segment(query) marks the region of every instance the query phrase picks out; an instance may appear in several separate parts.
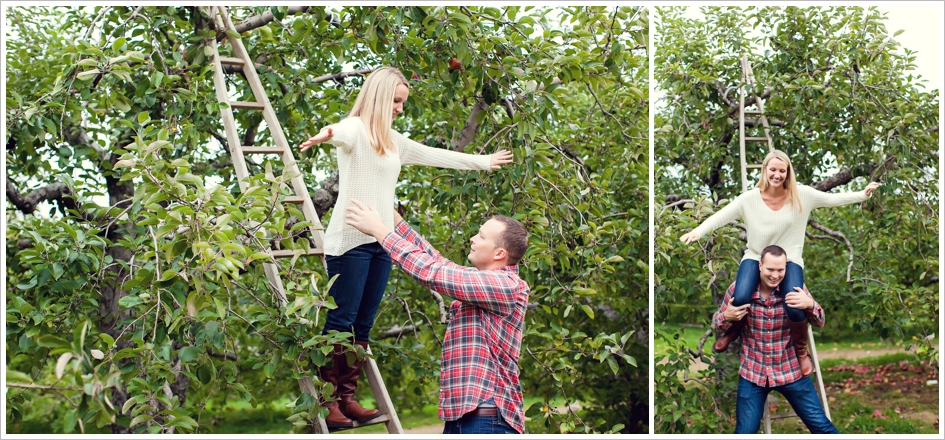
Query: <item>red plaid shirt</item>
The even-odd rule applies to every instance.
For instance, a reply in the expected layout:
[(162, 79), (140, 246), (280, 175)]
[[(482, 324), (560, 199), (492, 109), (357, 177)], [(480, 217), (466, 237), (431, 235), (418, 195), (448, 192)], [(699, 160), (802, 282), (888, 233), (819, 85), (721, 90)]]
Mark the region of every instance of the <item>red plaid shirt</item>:
[(508, 266), (501, 269), (481, 271), (475, 268), (458, 265), (441, 256), (426, 240), (401, 221), (395, 226), (396, 230), (386, 236), (382, 243), (394, 262), (411, 277), (437, 292), (458, 299), (450, 305), (450, 317), (443, 344), (440, 379), (439, 418), (446, 421), (457, 420), (491, 397), (507, 423), (521, 433), (525, 433), (523, 402), (518, 366), (529, 287), (518, 275), (517, 266)]
[[(741, 333), (742, 346), (740, 376), (755, 385), (773, 387), (789, 384), (801, 379), (802, 376), (791, 338), (787, 314), (782, 303), (784, 299), (776, 287), (766, 301), (762, 299), (757, 288), (752, 298), (748, 321)], [(733, 324), (725, 320), (723, 313), (727, 308), (736, 284), (732, 283), (727, 292), (720, 308), (714, 317), (714, 324), (719, 331), (727, 331)], [(816, 327), (823, 327), (825, 320), (824, 311), (815, 300), (813, 309), (807, 311), (809, 323)], [(811, 296), (805, 284), (804, 290), (807, 295)]]

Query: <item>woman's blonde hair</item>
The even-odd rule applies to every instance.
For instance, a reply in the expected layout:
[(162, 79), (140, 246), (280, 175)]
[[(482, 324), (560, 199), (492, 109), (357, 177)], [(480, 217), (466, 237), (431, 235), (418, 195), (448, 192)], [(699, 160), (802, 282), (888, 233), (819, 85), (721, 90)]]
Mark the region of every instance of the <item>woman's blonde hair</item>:
[(766, 171), (770, 161), (776, 159), (783, 161), (787, 166), (787, 176), (782, 186), (787, 190), (787, 202), (799, 212), (803, 209), (799, 196), (795, 173), (790, 160), (786, 153), (780, 150), (772, 150), (765, 158), (763, 162), (761, 176), (756, 186), (763, 192), (771, 185), (768, 180), (768, 175)]
[(393, 102), (396, 88), (401, 83), (409, 88), (409, 84), (403, 74), (396, 68), (389, 66), (384, 66), (373, 71), (367, 77), (348, 116), (360, 117), (365, 125), (370, 143), (377, 153), (382, 156), (388, 151), (395, 151), (396, 149), (391, 139), (390, 134), (393, 117)]

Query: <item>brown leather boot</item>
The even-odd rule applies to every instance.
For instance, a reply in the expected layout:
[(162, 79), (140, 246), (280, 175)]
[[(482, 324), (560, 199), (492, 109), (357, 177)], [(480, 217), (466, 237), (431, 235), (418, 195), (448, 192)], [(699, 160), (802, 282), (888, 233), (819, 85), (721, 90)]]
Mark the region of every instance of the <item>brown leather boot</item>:
[[(345, 359), (343, 347), (335, 343), (334, 350), (329, 354), (332, 361), (330, 365), (318, 368), (321, 379), (332, 384), (334, 388), (333, 398), (337, 399), (340, 387), (340, 383), (342, 374), (347, 365)], [(329, 410), (329, 414), (325, 419), (326, 426), (330, 429), (341, 429), (353, 427), (353, 421), (347, 417), (342, 411), (338, 400), (326, 402), (321, 405)], [(338, 355), (340, 352), (340, 360)]]
[(713, 345), (713, 351), (717, 353), (725, 351), (730, 344), (739, 337), (741, 331), (746, 324), (748, 319), (746, 315), (743, 319), (733, 322), (731, 327), (723, 335), (719, 337)]
[(789, 321), (792, 342), (798, 359), (802, 375), (805, 377), (809, 376), (813, 371), (813, 366), (811, 358), (807, 349), (808, 341), (808, 318), (800, 322)]
[[(364, 358), (355, 360), (352, 365), (348, 365), (344, 371), (339, 384), (338, 396), (341, 410), (347, 417), (360, 423), (380, 416), (380, 411), (376, 409), (366, 409), (361, 406), (354, 397), (362, 367), (367, 358), (366, 355)], [(364, 341), (355, 341), (355, 343), (367, 350), (368, 346), (368, 342)], [(341, 362), (345, 364), (345, 358), (342, 354)]]

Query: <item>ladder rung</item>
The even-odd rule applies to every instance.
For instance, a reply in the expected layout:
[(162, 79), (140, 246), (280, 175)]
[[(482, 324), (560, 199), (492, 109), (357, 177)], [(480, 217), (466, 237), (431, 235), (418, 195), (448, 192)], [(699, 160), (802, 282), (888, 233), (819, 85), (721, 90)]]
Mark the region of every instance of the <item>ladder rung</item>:
[(228, 57), (220, 56), (219, 59), (222, 65), (236, 65), (241, 66), (245, 64), (245, 62), (243, 59), (232, 57)]
[(790, 413), (770, 415), (770, 419), (773, 420), (784, 419), (792, 417), (797, 417), (797, 414), (793, 412)]
[(259, 146), (242, 146), (241, 151), (245, 154), (277, 154), (281, 155), (285, 153), (285, 148), (281, 147), (277, 147), (267, 146), (263, 147)]
[[(272, 256), (276, 258), (290, 258), (295, 256), (295, 250), (271, 250)], [(303, 251), (301, 255), (303, 256), (310, 255), (323, 255), (323, 250), (317, 249), (312, 249), (307, 253)]]
[(374, 425), (384, 423), (390, 422), (390, 418), (387, 414), (382, 414), (375, 418), (367, 421), (363, 422), (354, 421), (352, 428), (329, 428), (329, 432), (333, 432), (356, 428)]
[(763, 114), (760, 110), (748, 109), (744, 110), (745, 114), (750, 114), (758, 115)]
[(743, 139), (747, 142), (748, 141), (764, 141), (766, 142), (770, 139), (767, 137), (746, 137)]
[(756, 164), (752, 165), (746, 165), (746, 168), (749, 169), (761, 169), (762, 167), (763, 166), (759, 164)]
[(254, 109), (261, 110), (265, 108), (265, 104), (261, 102), (241, 101), (229, 101), (230, 107), (234, 109)]
[(287, 196), (286, 198), (282, 200), (284, 204), (285, 203), (299, 204), (303, 204), (305, 199), (301, 196)]

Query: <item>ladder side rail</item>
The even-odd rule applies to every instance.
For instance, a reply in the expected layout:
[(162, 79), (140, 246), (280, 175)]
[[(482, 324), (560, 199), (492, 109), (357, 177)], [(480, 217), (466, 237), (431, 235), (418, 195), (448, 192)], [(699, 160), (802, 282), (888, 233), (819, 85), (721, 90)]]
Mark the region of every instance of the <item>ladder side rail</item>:
[[(256, 101), (263, 104), (263, 115), (276, 147), (283, 148), (282, 156), (283, 162), (287, 167), (294, 167), (299, 175), (291, 179), (291, 184), (295, 193), (303, 199), (301, 210), (306, 220), (313, 224), (309, 228), (316, 249), (324, 250), (324, 228), (320, 221), (303, 178), (302, 173), (292, 153), (287, 139), (267, 95), (256, 70), (254, 61), (250, 58), (241, 38), (227, 33), (227, 37), (238, 56), (244, 60), (243, 71), (249, 85), (254, 94)], [(227, 30), (239, 35), (228, 14), (222, 14)], [(219, 6), (220, 10), (225, 12), (225, 6)]]
[[(214, 39), (212, 45), (213, 49), (214, 77), (215, 90), (218, 101), (227, 104), (226, 108), (221, 109), (222, 116), (229, 149), (241, 192), (247, 191), (248, 186), (247, 178), (249, 174), (244, 155), (240, 147), (241, 140), (236, 130), (236, 124), (232, 109), (229, 105), (230, 101), (219, 53), (218, 42)], [(283, 308), (287, 303), (283, 285), (278, 274), (278, 268), (272, 263), (264, 263), (264, 270), (271, 283), (278, 305)], [(215, 22), (219, 23), (219, 17), (211, 6), (211, 15)]]
[(744, 113), (745, 91), (745, 72), (744, 68), (746, 60), (744, 54), (741, 59), (742, 71), (742, 80), (739, 86), (739, 143), (741, 179), (742, 187), (742, 192), (746, 192), (748, 189), (747, 170), (747, 164), (745, 144), (745, 117)]
[(817, 388), (820, 393), (820, 396), (825, 414), (828, 420), (832, 420), (829, 409), (828, 400), (823, 380), (822, 372), (819, 363), (817, 352), (814, 341), (814, 336), (812, 328), (809, 325), (808, 330), (808, 334), (810, 353), (816, 374), (817, 378)]
[(248, 170), (245, 164), (245, 159), (239, 147), (240, 139), (236, 130), (236, 124), (232, 109), (229, 105), (229, 97), (226, 90), (226, 82), (224, 77), (216, 40), (212, 43), (213, 51), (212, 55), (215, 66), (213, 77), (216, 95), (218, 102), (227, 104), (226, 108), (221, 108), (224, 128), (230, 153), (233, 158), (233, 162), (241, 192), (247, 190), (248, 184), (245, 180), (249, 175)]
[[(381, 413), (389, 416), (389, 420), (385, 422), (389, 433), (396, 434), (404, 434), (403, 429), (381, 376), (374, 358), (369, 357), (364, 364), (364, 373), (368, 380), (370, 388), (371, 388), (377, 405)], [(370, 353), (369, 347), (367, 352)]]
[[(305, 376), (298, 379), (299, 386), (302, 391), (308, 393), (317, 399), (319, 395), (314, 386), (313, 380), (309, 376)], [(315, 416), (312, 425), (317, 434), (328, 434), (329, 431), (323, 418), (319, 416)]]
[(747, 80), (752, 92), (751, 93), (754, 98), (759, 111), (759, 120), (762, 124), (769, 148), (769, 152), (774, 150), (773, 141), (772, 137), (770, 135), (770, 127), (766, 116), (764, 106), (764, 100), (753, 91), (756, 84), (756, 80), (753, 72), (753, 68), (746, 58), (745, 62), (745, 66), (747, 73)]

